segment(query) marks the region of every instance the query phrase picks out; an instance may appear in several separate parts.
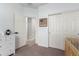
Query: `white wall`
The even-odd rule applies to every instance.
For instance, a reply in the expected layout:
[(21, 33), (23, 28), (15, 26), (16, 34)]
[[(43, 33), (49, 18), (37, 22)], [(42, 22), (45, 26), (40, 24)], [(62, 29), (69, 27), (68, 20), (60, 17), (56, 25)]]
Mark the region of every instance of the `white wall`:
[(41, 46), (48, 47), (48, 28), (46, 27), (42, 27), (40, 28), (39, 26), (37, 32), (36, 37), (37, 35), (36, 39), (36, 43)]
[[(42, 6), (38, 8), (37, 35), (36, 35), (36, 43), (41, 46), (48, 47), (48, 27), (39, 27), (39, 19), (43, 17), (44, 18), (46, 15), (49, 16), (46, 14), (47, 13), (47, 9), (45, 10), (45, 7), (43, 7), (43, 9), (41, 8)], [(43, 9), (44, 9), (44, 10)], [(44, 11), (45, 10), (45, 11)], [(47, 17), (46, 18), (47, 18)]]
[(48, 15), (56, 13), (64, 12), (74, 10), (79, 10), (79, 6), (78, 8), (79, 4), (75, 3), (71, 4), (72, 3), (67, 4), (69, 3), (49, 3), (51, 4), (47, 4), (39, 7), (38, 9), (39, 13), (39, 17), (48, 17)]
[(37, 17), (38, 12), (37, 9), (30, 8), (28, 7), (24, 7), (24, 15), (27, 17)]
[(19, 5), (15, 5), (15, 32), (19, 32), (18, 33), (15, 37), (16, 39), (15, 43), (17, 44), (15, 44), (16, 48), (17, 48), (21, 47), (25, 45), (27, 40), (26, 27), (26, 21), (25, 23), (26, 19), (25, 21), (26, 18), (24, 16), (24, 8)]
[(27, 44), (27, 28), (26, 17), (36, 17), (37, 15), (37, 10), (32, 8), (26, 7), (24, 7), (18, 4), (15, 4), (15, 31), (20, 33), (17, 35), (16, 36), (16, 48), (22, 47), (23, 46)]
[(13, 15), (14, 9), (12, 4), (0, 4), (0, 31), (4, 32), (6, 29), (11, 29), (12, 31), (13, 33), (14, 31), (14, 22), (13, 18), (14, 20)]
[[(61, 12), (67, 12), (68, 11), (78, 10), (79, 8), (78, 6), (79, 6), (79, 4), (76, 3), (76, 4), (68, 4), (68, 3), (62, 3), (60, 4), (60, 3), (51, 3), (51, 4), (46, 4), (46, 5), (43, 5), (38, 8), (38, 15), (40, 16), (38, 18), (45, 18), (45, 17), (48, 18), (48, 15), (50, 15), (50, 14), (61, 13)], [(48, 38), (47, 35), (48, 35), (48, 28), (41, 28), (38, 26), (38, 31), (37, 31), (37, 40), (36, 41), (39, 45), (41, 44), (41, 46), (47, 46), (46, 42), (48, 42), (47, 38)], [(47, 31), (44, 31), (44, 30), (47, 30)], [(58, 38), (61, 39), (61, 37)], [(43, 34), (43, 36), (41, 34)], [(42, 37), (41, 39), (40, 37)], [(63, 41), (61, 43), (62, 43)], [(41, 43), (42, 43), (42, 44)], [(63, 49), (63, 48), (62, 49)]]

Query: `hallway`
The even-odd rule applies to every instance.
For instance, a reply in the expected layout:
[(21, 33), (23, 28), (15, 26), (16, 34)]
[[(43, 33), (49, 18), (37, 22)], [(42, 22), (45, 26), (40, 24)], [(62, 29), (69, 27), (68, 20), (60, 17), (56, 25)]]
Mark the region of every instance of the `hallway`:
[(58, 49), (52, 48), (47, 48), (36, 45), (32, 45), (34, 46), (25, 46), (16, 50), (16, 54), (14, 55), (19, 56), (64, 56), (64, 51)]

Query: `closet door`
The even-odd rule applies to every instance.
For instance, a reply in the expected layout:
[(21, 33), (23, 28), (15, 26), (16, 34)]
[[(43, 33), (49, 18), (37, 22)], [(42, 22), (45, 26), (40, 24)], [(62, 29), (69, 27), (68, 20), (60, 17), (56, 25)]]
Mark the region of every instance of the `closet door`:
[(64, 45), (66, 36), (67, 37), (75, 37), (73, 36), (79, 34), (77, 32), (79, 31), (77, 30), (79, 26), (78, 23), (78, 17), (79, 19), (78, 15), (79, 13), (77, 12), (69, 12), (67, 13), (66, 13), (54, 15), (49, 16), (49, 47), (57, 48), (60, 49), (64, 50)]
[(63, 19), (65, 24), (64, 28), (65, 26), (65, 37), (69, 37), (75, 35), (75, 28), (76, 30), (75, 26), (76, 28), (75, 21), (76, 23), (75, 19), (76, 21), (76, 15), (78, 15), (74, 12), (68, 12), (63, 14)]
[(77, 37), (79, 37), (79, 11), (75, 11), (77, 12), (73, 12), (73, 17), (70, 18), (74, 18), (73, 19), (75, 25), (74, 26), (74, 35)]
[(64, 49), (63, 46), (64, 43), (63, 40), (64, 35), (63, 37), (64, 31), (64, 24), (63, 15), (61, 14), (55, 14), (57, 15), (53, 15), (49, 16), (49, 47), (57, 48), (60, 49)]

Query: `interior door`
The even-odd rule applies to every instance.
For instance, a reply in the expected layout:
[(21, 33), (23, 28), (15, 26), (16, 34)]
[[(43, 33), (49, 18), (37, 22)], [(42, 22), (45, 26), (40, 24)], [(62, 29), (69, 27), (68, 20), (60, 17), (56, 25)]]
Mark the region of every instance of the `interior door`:
[(66, 21), (66, 29), (67, 27), (66, 32), (66, 36), (68, 37), (69, 36), (74, 37), (79, 36), (79, 32), (78, 34), (79, 30), (79, 11), (74, 11), (72, 12), (64, 13), (64, 17), (63, 17)]
[[(62, 43), (63, 43), (62, 41), (63, 41), (63, 25), (65, 24), (63, 23), (62, 15), (61, 14), (51, 15), (51, 16), (49, 16), (49, 47), (58, 48), (58, 49), (64, 49), (62, 48)], [(62, 43), (61, 43), (62, 42)]]
[(78, 22), (77, 18), (78, 20), (78, 13), (76, 12), (77, 13), (73, 12), (69, 12), (67, 13), (57, 14), (49, 16), (49, 47), (57, 48), (60, 49), (64, 50), (64, 45), (66, 36), (67, 37), (74, 37), (74, 36), (76, 33), (78, 26), (77, 28), (77, 24), (79, 26), (77, 22)]
[[(2, 47), (1, 48), (2, 48), (2, 50), (0, 49), (2, 51), (2, 53), (0, 52), (1, 55), (6, 56), (6, 55), (10, 55), (11, 53), (15, 53), (15, 35), (13, 34), (15, 31), (14, 29), (16, 29), (14, 28), (14, 7), (11, 4), (0, 4), (0, 32), (4, 33), (4, 39), (2, 39), (2, 41), (1, 41), (3, 44), (0, 43)], [(9, 36), (6, 37), (5, 32), (7, 29), (10, 29), (12, 33), (11, 33), (11, 35), (10, 35), (11, 37), (9, 38)], [(13, 50), (13, 52), (12, 51)], [(10, 39), (11, 38), (11, 39)]]

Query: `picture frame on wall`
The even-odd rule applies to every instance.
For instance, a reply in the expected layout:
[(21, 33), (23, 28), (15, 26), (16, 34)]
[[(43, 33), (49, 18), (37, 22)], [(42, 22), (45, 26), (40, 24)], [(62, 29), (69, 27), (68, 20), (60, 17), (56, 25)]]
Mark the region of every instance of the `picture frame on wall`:
[(39, 27), (47, 27), (47, 18), (42, 18), (40, 19), (39, 20)]

